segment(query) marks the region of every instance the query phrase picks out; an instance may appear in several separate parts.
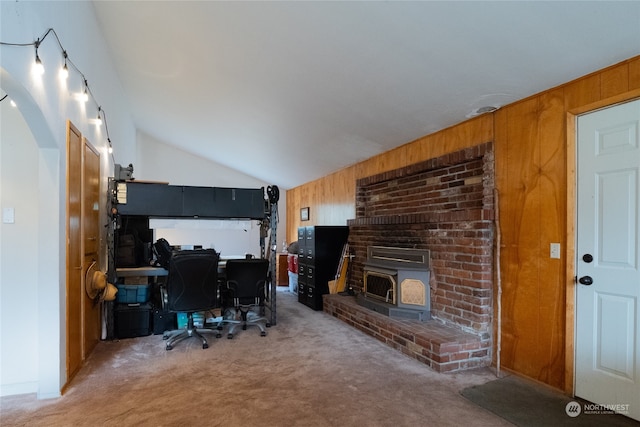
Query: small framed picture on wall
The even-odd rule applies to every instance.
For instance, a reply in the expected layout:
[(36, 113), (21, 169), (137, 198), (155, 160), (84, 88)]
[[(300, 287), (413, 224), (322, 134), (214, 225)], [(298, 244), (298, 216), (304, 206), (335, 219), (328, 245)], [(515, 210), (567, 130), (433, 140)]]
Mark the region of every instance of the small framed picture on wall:
[(303, 221), (308, 221), (309, 219), (309, 207), (305, 207), (300, 209), (300, 220)]

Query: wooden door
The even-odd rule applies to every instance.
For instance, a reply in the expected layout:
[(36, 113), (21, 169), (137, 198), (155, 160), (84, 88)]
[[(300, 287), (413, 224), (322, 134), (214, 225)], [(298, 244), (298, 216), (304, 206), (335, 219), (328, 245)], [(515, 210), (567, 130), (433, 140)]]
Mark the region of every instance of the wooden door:
[(616, 410), (640, 421), (640, 314), (638, 303), (640, 299), (640, 245), (639, 241), (640, 215), (639, 187), (640, 171), (640, 100), (581, 116), (578, 120), (578, 175), (576, 263), (578, 282), (576, 292), (576, 316), (575, 395), (601, 405), (615, 405)]
[(82, 304), (84, 291), (82, 287), (83, 281), (83, 262), (84, 254), (82, 246), (82, 168), (83, 146), (81, 133), (68, 121), (67, 126), (67, 169), (66, 174), (67, 188), (66, 263), (66, 337), (67, 357), (66, 364), (68, 381), (77, 373), (83, 360), (82, 320)]
[[(84, 245), (83, 281), (82, 288), (85, 286), (86, 272), (95, 261), (100, 268), (99, 247), (100, 238), (99, 215), (100, 193), (100, 154), (85, 139), (84, 144), (83, 175), (82, 182), (83, 186), (82, 207), (82, 230)], [(83, 292), (83, 360), (89, 355), (100, 339), (101, 334), (100, 313), (100, 305), (91, 300), (85, 292)]]

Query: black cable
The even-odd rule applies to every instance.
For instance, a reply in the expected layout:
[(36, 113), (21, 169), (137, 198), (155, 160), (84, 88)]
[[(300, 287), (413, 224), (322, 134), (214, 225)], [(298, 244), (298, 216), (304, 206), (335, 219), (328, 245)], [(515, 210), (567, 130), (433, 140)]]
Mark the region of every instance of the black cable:
[(105, 111), (101, 109), (102, 114), (103, 118), (103, 121), (105, 129), (105, 133), (107, 137), (108, 147), (109, 150), (112, 158), (113, 163), (115, 164), (115, 158), (112, 151), (113, 148), (112, 145), (108, 128), (107, 121), (106, 113)]
[[(108, 148), (110, 149), (113, 163), (115, 164), (115, 158), (111, 149), (113, 149), (108, 129), (106, 114), (99, 103), (96, 100), (88, 84), (88, 81), (86, 77), (69, 57), (66, 50), (64, 48), (57, 33), (53, 28), (49, 28), (42, 37), (38, 38), (35, 42), (25, 43), (12, 43), (0, 41), (0, 45), (9, 46), (16, 46), (21, 47), (34, 46), (36, 50), (36, 54), (37, 56), (37, 51), (41, 44), (47, 37), (49, 34), (53, 34), (62, 53), (66, 65), (70, 65), (82, 78), (85, 90), (92, 100), (98, 109), (99, 114), (102, 113), (102, 117), (108, 144)], [(9, 95), (6, 95), (0, 99), (0, 102), (4, 100)]]

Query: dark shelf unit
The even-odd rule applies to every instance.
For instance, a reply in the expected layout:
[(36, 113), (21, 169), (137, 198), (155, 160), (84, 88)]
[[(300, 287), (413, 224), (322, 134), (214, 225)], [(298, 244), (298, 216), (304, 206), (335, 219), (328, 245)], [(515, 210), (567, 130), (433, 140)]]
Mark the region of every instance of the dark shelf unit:
[[(152, 286), (150, 303), (143, 303), (139, 307), (110, 302), (107, 311), (107, 335), (109, 339), (145, 335), (164, 329), (163, 322), (173, 323), (175, 316), (169, 316), (161, 308), (161, 304), (157, 297), (158, 276), (164, 276), (168, 273), (164, 269), (150, 267), (154, 235), (149, 226), (149, 218), (172, 218), (269, 220), (277, 210), (277, 202), (265, 199), (265, 188), (232, 188), (171, 185), (164, 183), (137, 181), (117, 181), (110, 177), (108, 191), (109, 197), (108, 207), (111, 217), (107, 239), (109, 251), (108, 280), (113, 283), (122, 283), (124, 276), (149, 276), (148, 280)], [(273, 285), (268, 306), (271, 325), (276, 325), (276, 304), (275, 283)], [(277, 221), (271, 221), (271, 233), (275, 236)], [(272, 276), (275, 276), (275, 257), (271, 264), (274, 264)]]
[(115, 190), (119, 193), (117, 205), (119, 214), (124, 215), (135, 215), (152, 217), (183, 218), (197, 218), (250, 219), (262, 220), (268, 215), (263, 188), (250, 189), (240, 188), (177, 186), (158, 183), (151, 183), (130, 181), (125, 183), (118, 183)]
[(298, 259), (298, 301), (314, 310), (322, 310), (323, 306), (322, 295), (329, 293), (328, 282), (334, 279), (336, 274), (343, 248), (347, 241), (349, 231), (347, 226), (308, 226), (298, 228), (298, 242), (299, 246)]

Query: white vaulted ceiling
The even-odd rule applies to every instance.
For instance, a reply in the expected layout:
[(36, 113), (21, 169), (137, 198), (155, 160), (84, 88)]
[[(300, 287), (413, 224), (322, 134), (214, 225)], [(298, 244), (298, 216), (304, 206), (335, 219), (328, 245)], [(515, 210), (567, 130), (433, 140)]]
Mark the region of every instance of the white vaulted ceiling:
[(504, 105), (640, 54), (640, 2), (588, 1), (512, 2), (358, 1), (343, 2), (273, 1), (94, 1), (96, 13), (132, 109), (138, 130), (186, 151), (223, 164), (285, 189), (291, 188), (433, 132), (466, 120), (467, 115), (480, 107)]

